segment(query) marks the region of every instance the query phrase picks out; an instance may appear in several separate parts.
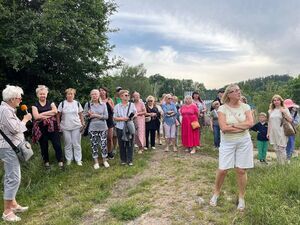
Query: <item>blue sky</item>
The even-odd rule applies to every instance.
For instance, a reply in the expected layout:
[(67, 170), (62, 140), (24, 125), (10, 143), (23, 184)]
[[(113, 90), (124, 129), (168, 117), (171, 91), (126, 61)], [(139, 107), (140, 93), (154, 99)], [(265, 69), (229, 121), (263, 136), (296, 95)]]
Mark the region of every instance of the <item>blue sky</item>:
[(111, 43), (117, 45), (112, 54), (122, 57), (127, 64), (132, 65), (144, 63), (148, 76), (158, 73), (168, 78), (189, 79), (203, 83), (208, 88), (218, 88), (227, 84), (252, 78), (275, 74), (289, 74), (294, 76), (300, 74), (300, 0), (253, 0), (249, 1), (243, 0), (179, 0), (175, 1), (169, 0), (115, 0), (119, 7), (117, 13), (111, 17), (111, 27), (120, 29), (117, 33), (110, 34)]

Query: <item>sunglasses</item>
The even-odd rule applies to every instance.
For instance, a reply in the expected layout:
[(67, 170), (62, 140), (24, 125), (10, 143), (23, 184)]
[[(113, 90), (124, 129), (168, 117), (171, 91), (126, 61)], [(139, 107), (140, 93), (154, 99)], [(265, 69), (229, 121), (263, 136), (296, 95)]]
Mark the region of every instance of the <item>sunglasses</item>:
[(230, 93), (236, 93), (240, 92), (240, 89), (236, 89), (234, 90), (228, 92)]

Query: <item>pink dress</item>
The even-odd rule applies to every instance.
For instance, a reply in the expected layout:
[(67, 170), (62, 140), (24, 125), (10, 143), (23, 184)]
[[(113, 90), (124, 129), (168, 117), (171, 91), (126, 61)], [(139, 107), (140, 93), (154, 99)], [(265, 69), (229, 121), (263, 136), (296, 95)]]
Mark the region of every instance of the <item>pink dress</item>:
[(194, 129), (193, 131), (191, 124), (192, 121), (198, 121), (198, 109), (196, 105), (195, 104), (191, 104), (189, 105), (184, 105), (180, 108), (180, 112), (182, 116), (181, 133), (182, 141), (182, 145), (185, 147), (189, 147), (187, 148), (198, 146), (200, 145), (199, 130), (200, 129)]
[[(139, 147), (144, 147), (145, 145), (145, 115), (141, 115), (143, 116), (137, 116), (134, 121), (136, 127), (135, 142)], [(141, 101), (137, 103), (134, 103), (135, 106), (137, 111), (137, 114), (142, 112), (146, 110), (144, 103)]]

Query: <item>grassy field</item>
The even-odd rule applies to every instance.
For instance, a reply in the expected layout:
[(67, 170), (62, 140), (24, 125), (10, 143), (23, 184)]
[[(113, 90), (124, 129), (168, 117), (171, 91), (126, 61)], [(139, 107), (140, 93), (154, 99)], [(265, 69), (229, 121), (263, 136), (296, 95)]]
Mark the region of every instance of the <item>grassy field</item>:
[[(22, 221), (18, 224), (56, 224), (60, 225), (75, 224), (165, 224), (208, 224), (277, 225), (300, 224), (300, 164), (299, 159), (294, 157), (290, 165), (278, 166), (273, 160), (267, 167), (259, 164), (254, 169), (249, 171), (249, 180), (246, 197), (247, 210), (243, 213), (237, 213), (235, 209), (236, 193), (236, 185), (235, 174), (232, 170), (226, 179), (218, 206), (214, 209), (208, 205), (213, 186), (218, 154), (212, 147), (212, 136), (209, 130), (204, 130), (202, 139), (203, 147), (196, 155), (191, 156), (183, 151), (176, 153), (163, 153), (161, 149), (141, 155), (135, 154), (135, 163), (133, 167), (121, 166), (118, 157), (110, 162), (112, 166), (106, 170), (103, 166), (98, 170), (93, 169), (89, 145), (89, 141), (84, 139), (82, 144), (84, 163), (82, 167), (73, 164), (64, 171), (60, 171), (54, 159), (53, 149), (50, 149), (52, 166), (50, 171), (45, 171), (36, 145), (35, 150), (35, 157), (27, 164), (22, 165), (22, 183), (16, 199), (22, 204), (30, 206), (30, 210), (21, 215)], [(0, 204), (1, 211), (4, 205)], [(3, 168), (0, 174), (3, 175)]]

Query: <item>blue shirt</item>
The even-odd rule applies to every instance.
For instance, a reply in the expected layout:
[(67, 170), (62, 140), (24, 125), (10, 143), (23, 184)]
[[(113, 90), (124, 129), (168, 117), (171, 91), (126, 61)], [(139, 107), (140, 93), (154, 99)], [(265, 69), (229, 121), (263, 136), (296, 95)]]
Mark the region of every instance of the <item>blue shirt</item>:
[[(169, 126), (171, 126), (175, 124), (176, 124), (176, 117), (178, 112), (177, 111), (176, 105), (173, 103), (169, 103), (171, 104), (164, 103), (162, 106), (163, 112), (164, 110), (164, 115), (163, 119), (164, 123), (165, 123)], [(171, 115), (166, 112), (168, 112), (171, 111), (174, 113), (172, 114)]]

